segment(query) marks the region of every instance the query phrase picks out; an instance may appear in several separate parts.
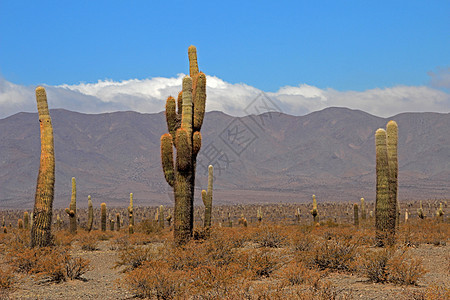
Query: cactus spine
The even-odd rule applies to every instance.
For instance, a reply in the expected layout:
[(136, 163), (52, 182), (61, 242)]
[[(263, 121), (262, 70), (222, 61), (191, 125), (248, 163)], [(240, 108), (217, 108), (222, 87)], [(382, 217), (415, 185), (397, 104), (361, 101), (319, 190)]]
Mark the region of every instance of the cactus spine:
[(397, 211), (397, 204), (395, 199), (391, 196), (390, 189), (390, 174), (388, 158), (387, 145), (386, 131), (380, 128), (375, 132), (376, 154), (376, 177), (377, 181), (376, 188), (375, 226), (376, 228), (376, 238), (378, 246), (392, 245), (394, 242)]
[[(174, 213), (174, 239), (176, 244), (183, 244), (191, 238), (193, 232), (194, 208), (193, 204), (195, 180), (196, 158), (201, 146), (201, 136), (200, 131), (203, 121), (205, 111), (206, 91), (206, 75), (198, 70), (196, 48), (190, 45), (188, 52), (190, 67), (190, 76), (183, 77), (182, 91), (178, 96), (177, 104), (173, 97), (168, 98), (166, 104), (166, 120), (169, 133), (162, 135), (161, 140), (161, 156), (162, 166), (166, 180), (173, 189), (175, 198)], [(174, 165), (173, 152), (174, 146), (176, 150), (176, 162)]]
[(202, 190), (202, 199), (205, 207), (204, 218), (204, 227), (206, 228), (210, 228), (211, 226), (212, 201), (213, 185), (213, 166), (209, 164), (208, 171), (208, 185), (207, 190)]
[(358, 209), (358, 205), (355, 203), (353, 207), (354, 209), (354, 226), (357, 227), (359, 226), (359, 220)]
[(313, 209), (311, 211), (312, 217), (313, 215), (313, 220), (314, 224), (318, 224), (319, 222), (319, 218), (318, 214), (317, 203), (316, 196), (314, 195), (312, 195), (313, 201)]
[(92, 229), (93, 225), (93, 206), (92, 202), (91, 197), (92, 196), (88, 195), (88, 215), (87, 230), (89, 233)]
[(129, 226), (129, 234), (133, 234), (134, 232), (134, 219), (133, 202), (133, 193), (130, 193), (130, 203), (128, 207)]
[(72, 177), (72, 189), (71, 200), (69, 208), (66, 208), (65, 211), (68, 215), (69, 217), (69, 221), (70, 227), (69, 225), (69, 230), (71, 234), (76, 234), (77, 230), (77, 226), (76, 203), (76, 182), (75, 177)]
[(106, 205), (105, 203), (101, 203), (101, 231), (105, 232), (106, 230), (106, 222), (107, 216), (106, 209)]
[(36, 87), (36, 96), (40, 127), (41, 149), (39, 173), (38, 175), (36, 188), (34, 209), (33, 210), (33, 222), (31, 232), (31, 247), (41, 247), (50, 246), (52, 243), (51, 233), (52, 215), (54, 193), (55, 173), (55, 163), (54, 148), (53, 129), (48, 107), (46, 93), (44, 87)]

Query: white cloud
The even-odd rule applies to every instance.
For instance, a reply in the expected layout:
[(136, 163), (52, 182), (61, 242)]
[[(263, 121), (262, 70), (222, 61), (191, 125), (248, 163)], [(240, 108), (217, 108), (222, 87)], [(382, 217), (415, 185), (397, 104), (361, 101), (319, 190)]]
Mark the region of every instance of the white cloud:
[[(332, 106), (346, 107), (354, 109), (359, 109), (378, 116), (387, 117), (403, 112), (450, 112), (450, 94), (440, 90), (425, 86), (397, 86), (389, 88), (368, 90), (360, 92), (354, 91), (339, 91), (332, 89), (321, 89), (305, 84), (297, 86), (284, 86), (274, 93), (266, 93), (283, 112), (295, 115), (302, 115)], [(184, 74), (180, 74), (175, 78), (165, 78), (159, 77), (141, 80), (134, 79), (117, 82), (109, 80), (73, 85), (46, 86), (50, 108), (60, 108), (87, 113), (97, 113), (130, 110), (146, 113), (159, 112), (164, 110), (165, 100), (169, 95), (176, 96), (181, 88), (181, 82)], [(240, 116), (245, 115), (246, 108), (263, 92), (256, 88), (242, 83), (232, 84), (213, 76), (207, 76), (207, 111), (219, 110), (231, 115)], [(36, 111), (36, 107), (33, 88), (17, 85), (0, 78), (0, 118), (22, 111)]]

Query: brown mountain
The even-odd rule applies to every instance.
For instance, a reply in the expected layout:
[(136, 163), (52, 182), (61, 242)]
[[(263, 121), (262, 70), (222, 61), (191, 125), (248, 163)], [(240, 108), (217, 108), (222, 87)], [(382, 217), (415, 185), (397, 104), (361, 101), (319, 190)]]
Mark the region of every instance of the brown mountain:
[[(374, 134), (377, 128), (384, 127), (389, 119), (394, 119), (399, 125), (399, 200), (413, 199), (450, 198), (450, 114), (428, 113), (406, 113), (385, 119), (359, 111), (342, 108), (329, 108), (303, 116), (292, 116), (280, 113), (269, 113), (238, 118), (219, 112), (207, 112), (202, 130), (203, 144), (198, 158), (197, 175), (197, 189), (207, 186), (206, 169), (209, 164), (215, 165), (214, 202), (219, 203), (281, 202), (308, 201), (314, 193), (319, 201), (359, 201), (360, 196), (372, 201), (375, 196), (375, 167)], [(163, 113), (153, 114), (142, 114), (134, 112), (120, 112), (104, 114), (84, 114), (63, 110), (52, 110), (51, 114), (54, 128), (56, 165), (55, 207), (66, 207), (70, 201), (71, 177), (77, 177), (78, 206), (87, 206), (87, 196), (91, 195), (94, 203), (106, 202), (110, 205), (127, 206), (129, 192), (134, 192), (136, 205), (172, 204), (170, 190), (164, 179), (160, 164), (160, 136), (167, 131)], [(29, 209), (33, 207), (35, 186), (39, 165), (40, 145), (37, 113), (20, 113), (0, 120), (0, 208), (22, 208)], [(196, 204), (201, 202), (197, 191)]]

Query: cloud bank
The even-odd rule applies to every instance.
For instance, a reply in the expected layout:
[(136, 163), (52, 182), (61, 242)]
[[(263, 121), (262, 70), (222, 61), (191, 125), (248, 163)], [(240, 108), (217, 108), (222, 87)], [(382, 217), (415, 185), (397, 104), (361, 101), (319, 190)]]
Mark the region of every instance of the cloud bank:
[[(332, 89), (321, 89), (305, 84), (301, 84), (297, 86), (286, 86), (273, 93), (266, 93), (254, 87), (242, 83), (232, 84), (214, 76), (207, 76), (207, 111), (218, 110), (234, 116), (242, 116), (249, 113), (248, 107), (261, 95), (267, 96), (277, 108), (286, 113), (294, 115), (302, 115), (329, 107), (335, 106), (361, 110), (377, 116), (388, 117), (404, 112), (437, 112), (446, 113), (450, 112), (450, 94), (432, 86), (442, 86), (447, 84), (447, 72), (442, 72), (431, 77), (435, 80), (431, 86), (397, 86), (381, 89), (374, 89), (363, 91), (339, 91)], [(165, 78), (159, 77), (147, 79), (134, 79), (117, 82), (108, 80), (99, 81), (95, 83), (82, 83), (74, 85), (46, 86), (48, 100), (50, 108), (61, 108), (84, 113), (99, 113), (129, 110), (145, 113), (156, 113), (164, 110), (165, 100), (169, 95), (176, 96), (181, 89), (181, 84), (184, 74), (180, 74), (175, 78)], [(34, 95), (34, 87), (17, 85), (0, 77), (0, 119), (19, 112), (37, 112)]]

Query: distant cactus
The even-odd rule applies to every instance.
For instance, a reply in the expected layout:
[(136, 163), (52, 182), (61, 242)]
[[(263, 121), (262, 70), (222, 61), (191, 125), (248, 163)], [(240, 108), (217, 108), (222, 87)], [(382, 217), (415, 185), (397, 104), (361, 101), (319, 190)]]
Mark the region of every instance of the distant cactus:
[(377, 180), (376, 191), (376, 198), (375, 221), (377, 246), (381, 246), (392, 245), (395, 240), (395, 234), (397, 210), (397, 204), (395, 198), (392, 197), (390, 191), (390, 175), (388, 157), (387, 146), (386, 131), (380, 128), (375, 132), (376, 154), (376, 176)]
[(109, 223), (110, 227), (110, 231), (114, 231), (115, 227), (115, 223), (114, 219), (111, 218), (109, 221), (111, 221)]
[(61, 219), (59, 214), (58, 213), (56, 220), (56, 226), (57, 230), (61, 230), (62, 226), (62, 224)]
[(116, 231), (120, 231), (120, 222), (121, 224), (120, 214), (118, 213), (116, 213)]
[(24, 225), (23, 227), (23, 220), (22, 219), (18, 219), (18, 229), (23, 229)]
[(425, 217), (422, 204), (422, 201), (420, 201), (420, 206), (418, 210), (417, 208), (417, 212), (418, 216), (420, 219), (424, 219)]
[(69, 208), (66, 208), (65, 211), (68, 214), (69, 218), (69, 230), (71, 234), (76, 234), (77, 230), (77, 224), (76, 203), (76, 182), (75, 177), (72, 177), (72, 187), (71, 200)]
[(319, 219), (318, 212), (316, 196), (314, 195), (312, 195), (313, 201), (313, 207), (311, 211), (312, 217), (313, 215), (313, 220), (314, 224), (318, 224), (319, 223)]
[(358, 209), (358, 205), (355, 203), (353, 207), (354, 209), (354, 226), (357, 227), (359, 226), (359, 222)]
[(259, 223), (261, 223), (263, 218), (262, 208), (260, 207), (258, 207), (257, 212), (257, 219)]
[(366, 215), (365, 200), (366, 199), (362, 198), (360, 199), (361, 203), (361, 219), (364, 220), (366, 219)]
[(129, 234), (133, 234), (134, 232), (134, 227), (131, 223), (128, 227)]
[(443, 209), (443, 205), (441, 202), (439, 208), (436, 212), (436, 216), (441, 220), (443, 219), (444, 213)]
[(228, 212), (228, 227), (232, 228), (233, 226), (233, 222), (231, 216), (230, 212), (229, 214)]
[(165, 222), (164, 211), (164, 207), (165, 206), (161, 205), (159, 207), (159, 226), (162, 230), (165, 226)]
[(94, 212), (93, 214), (93, 205), (90, 194), (89, 196), (88, 194), (88, 217), (87, 226), (87, 230), (89, 233), (92, 229), (93, 225)]
[(405, 211), (405, 225), (407, 223), (409, 218), (409, 213), (407, 208)]
[(37, 180), (34, 209), (33, 210), (33, 222), (31, 232), (31, 247), (44, 247), (52, 245), (51, 229), (54, 193), (55, 173), (55, 161), (54, 150), (53, 129), (48, 107), (46, 93), (44, 87), (36, 87), (36, 98), (40, 124), (41, 146), (41, 151), (39, 172)]
[(25, 230), (29, 230), (30, 226), (29, 228), (29, 215), (27, 211), (25, 211), (23, 216), (24, 224), (24, 228)]
[(133, 201), (133, 193), (130, 193), (130, 203), (128, 207), (128, 213), (129, 221), (129, 225), (135, 226), (134, 225), (134, 218)]
[(301, 209), (297, 208), (295, 214), (295, 218), (297, 223), (300, 223), (300, 216), (301, 218), (300, 210)]
[(209, 164), (208, 171), (208, 183), (207, 190), (202, 190), (202, 199), (205, 207), (204, 218), (204, 228), (210, 228), (211, 226), (212, 203), (213, 187), (213, 166)]
[[(168, 98), (166, 104), (166, 120), (169, 133), (165, 134), (161, 137), (161, 158), (164, 175), (167, 182), (174, 190), (175, 203), (174, 208), (174, 241), (179, 245), (186, 243), (192, 236), (193, 232), (194, 210), (194, 192), (195, 180), (196, 158), (201, 146), (201, 136), (200, 131), (203, 121), (205, 111), (206, 91), (206, 75), (198, 70), (196, 48), (190, 45), (188, 52), (190, 67), (190, 76), (183, 77), (182, 92), (178, 96), (178, 102), (172, 97)], [(176, 162), (174, 165), (173, 152), (174, 146), (176, 150)]]
[(101, 203), (101, 231), (105, 232), (106, 230), (106, 220), (107, 218), (106, 205), (105, 203)]
[(168, 214), (166, 218), (166, 219), (168, 223), (169, 228), (171, 225), (172, 215), (170, 209), (168, 210)]

